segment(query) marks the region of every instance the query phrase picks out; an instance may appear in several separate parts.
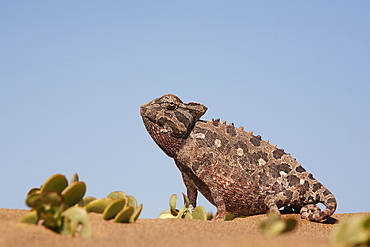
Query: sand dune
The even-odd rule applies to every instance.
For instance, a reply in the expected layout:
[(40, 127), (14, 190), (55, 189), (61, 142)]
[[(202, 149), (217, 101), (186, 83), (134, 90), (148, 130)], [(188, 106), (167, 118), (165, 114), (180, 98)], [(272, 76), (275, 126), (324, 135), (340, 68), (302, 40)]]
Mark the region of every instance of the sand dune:
[(0, 246), (51, 246), (55, 247), (62, 246), (163, 246), (195, 246), (199, 247), (220, 246), (317, 246), (330, 246), (329, 236), (332, 230), (336, 225), (331, 223), (336, 220), (342, 220), (355, 214), (334, 214), (330, 223), (316, 223), (300, 219), (299, 215), (284, 215), (281, 217), (290, 217), (298, 220), (298, 225), (293, 232), (273, 238), (267, 238), (262, 235), (257, 224), (259, 220), (264, 219), (266, 215), (260, 215), (243, 218), (237, 218), (232, 221), (220, 222), (205, 222), (197, 220), (173, 219), (139, 219), (136, 223), (130, 224), (122, 224), (104, 221), (99, 214), (90, 213), (89, 216), (92, 224), (94, 236), (89, 239), (72, 238), (57, 234), (41, 226), (22, 224), (18, 223), (19, 218), (28, 212), (27, 210), (7, 209), (0, 209)]

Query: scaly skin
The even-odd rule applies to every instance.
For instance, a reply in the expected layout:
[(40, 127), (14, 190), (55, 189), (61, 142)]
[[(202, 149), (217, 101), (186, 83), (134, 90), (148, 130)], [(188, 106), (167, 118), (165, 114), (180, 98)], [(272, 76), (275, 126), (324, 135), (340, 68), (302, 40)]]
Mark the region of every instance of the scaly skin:
[[(208, 110), (205, 106), (195, 103), (184, 103), (175, 95), (167, 94), (141, 106), (140, 112), (145, 126), (150, 135), (160, 148), (169, 156), (173, 158), (182, 175), (189, 199), (192, 208), (196, 206), (197, 192), (202, 193), (208, 201), (217, 207), (216, 220), (224, 220), (227, 212), (234, 214), (247, 216), (271, 211), (280, 215), (279, 208), (286, 206), (295, 210), (300, 210), (301, 217), (313, 221), (323, 221), (333, 214), (337, 205), (334, 195), (301, 166), (294, 158), (280, 149), (250, 132), (245, 132), (243, 128), (235, 128), (233, 124), (228, 125), (218, 120), (203, 121), (199, 118)], [(325, 204), (326, 209), (321, 211), (317, 203)]]

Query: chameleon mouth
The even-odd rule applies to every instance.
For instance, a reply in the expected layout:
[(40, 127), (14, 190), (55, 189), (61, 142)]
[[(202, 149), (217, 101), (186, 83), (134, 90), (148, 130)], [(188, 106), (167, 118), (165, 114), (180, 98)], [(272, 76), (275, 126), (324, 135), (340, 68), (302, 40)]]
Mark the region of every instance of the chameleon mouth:
[(170, 134), (165, 131), (161, 131), (163, 130), (156, 124), (148, 118), (146, 117), (142, 117), (143, 119), (144, 124), (149, 134), (155, 142), (167, 155), (171, 157), (175, 157), (177, 153), (180, 149), (184, 142), (184, 141), (185, 140), (172, 137)]
[[(140, 107), (140, 115), (141, 115), (145, 126), (148, 132), (151, 134), (152, 134), (154, 130), (155, 133), (165, 133), (167, 132), (166, 129), (161, 126), (160, 125), (156, 120), (154, 120), (148, 116), (147, 117), (148, 109), (146, 108), (146, 104), (145, 104)], [(150, 111), (149, 112), (150, 114)]]
[(143, 121), (143, 122), (147, 130), (151, 136), (156, 135), (158, 135), (162, 133), (159, 127), (151, 120), (147, 117), (142, 116), (144, 117), (142, 117)]

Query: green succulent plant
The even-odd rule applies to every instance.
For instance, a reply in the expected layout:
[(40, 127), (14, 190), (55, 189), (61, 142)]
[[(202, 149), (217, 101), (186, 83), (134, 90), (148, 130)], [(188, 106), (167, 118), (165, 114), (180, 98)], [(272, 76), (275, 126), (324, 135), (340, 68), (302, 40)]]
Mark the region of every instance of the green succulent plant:
[(78, 181), (78, 175), (75, 173), (69, 185), (66, 177), (60, 174), (56, 174), (51, 177), (39, 188), (32, 188), (27, 195), (26, 204), (31, 208), (31, 212), (20, 219), (21, 223), (41, 224), (50, 229), (56, 232), (64, 235), (68, 235), (84, 237), (91, 237), (92, 233), (90, 221), (86, 211), (81, 208), (77, 208), (73, 207), (81, 201), (86, 191), (86, 183)]
[(161, 219), (168, 218), (179, 218), (192, 219), (207, 220), (207, 214), (205, 210), (202, 206), (198, 206), (193, 209), (192, 213), (189, 212), (189, 207), (190, 205), (188, 197), (184, 194), (182, 192), (184, 203), (183, 207), (179, 210), (176, 207), (177, 196), (178, 195), (174, 194), (170, 197), (169, 204), (170, 208), (164, 211), (160, 214), (158, 218), (163, 218)]
[(136, 200), (133, 196), (127, 195), (121, 191), (116, 191), (109, 194), (106, 198), (95, 199), (90, 198), (90, 200), (85, 206), (87, 212), (102, 213), (103, 219), (108, 220), (112, 220), (119, 223), (131, 223), (135, 222), (138, 218), (142, 210), (142, 204), (138, 205)]
[(268, 237), (272, 237), (276, 236), (280, 234), (286, 233), (291, 231), (296, 227), (297, 223), (298, 222), (294, 219), (288, 218), (289, 219), (284, 219), (282, 218), (278, 215), (274, 213), (270, 213), (267, 215), (267, 219), (260, 221), (259, 224), (263, 234), (264, 235)]
[(356, 215), (344, 220), (338, 224), (336, 228), (332, 231), (331, 239), (332, 243), (337, 244), (341, 246), (370, 246), (370, 215)]
[[(170, 209), (165, 210), (160, 214), (158, 218), (163, 218), (161, 219), (170, 218), (179, 218), (192, 219), (209, 220), (213, 219), (213, 215), (212, 212), (206, 212), (204, 208), (205, 207), (199, 206), (195, 207), (192, 211), (192, 213), (189, 213), (189, 209), (190, 203), (188, 197), (183, 193), (182, 192), (184, 203), (183, 207), (179, 210), (176, 207), (177, 196), (178, 195), (174, 194), (171, 196), (169, 201)], [(237, 217), (242, 217), (230, 213), (226, 213), (226, 219), (224, 220), (231, 220)]]
[(88, 212), (103, 213), (103, 219), (121, 223), (131, 223), (137, 220), (142, 210), (142, 204), (138, 205), (136, 200), (133, 196), (127, 195), (123, 192), (117, 191), (110, 193), (107, 198), (96, 199), (95, 197), (84, 197), (86, 190), (86, 184), (80, 181), (77, 173), (73, 175), (69, 185), (65, 176), (58, 174), (52, 176), (39, 188), (34, 188), (29, 191), (27, 195), (26, 204), (31, 208), (31, 212), (20, 219), (20, 223), (40, 224), (60, 234), (73, 236), (88, 237), (92, 237), (92, 231), (90, 221), (88, 216)]

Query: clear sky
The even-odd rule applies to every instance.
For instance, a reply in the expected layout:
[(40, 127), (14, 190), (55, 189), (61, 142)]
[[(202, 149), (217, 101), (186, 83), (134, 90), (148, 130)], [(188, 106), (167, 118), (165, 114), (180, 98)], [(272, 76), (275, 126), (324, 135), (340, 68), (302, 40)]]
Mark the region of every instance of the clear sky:
[[(24, 201), (29, 188), (40, 186), (51, 175), (61, 173), (70, 178), (76, 171), (88, 187), (87, 196), (104, 197), (114, 190), (121, 190), (136, 197), (144, 206), (142, 217), (155, 218), (167, 207), (170, 195), (186, 192), (180, 174), (173, 161), (158, 148), (146, 132), (139, 114), (140, 105), (167, 93), (177, 94), (184, 102), (197, 102), (208, 106), (208, 111), (202, 119), (219, 118), (242, 126), (290, 153), (310, 172), (334, 193), (338, 201), (338, 213), (370, 211), (370, 165), (368, 156), (370, 152), (370, 3), (366, 1), (36, 1), (2, 1), (0, 12), (0, 208), (26, 208)], [(215, 208), (200, 197), (199, 203), (215, 213)]]

